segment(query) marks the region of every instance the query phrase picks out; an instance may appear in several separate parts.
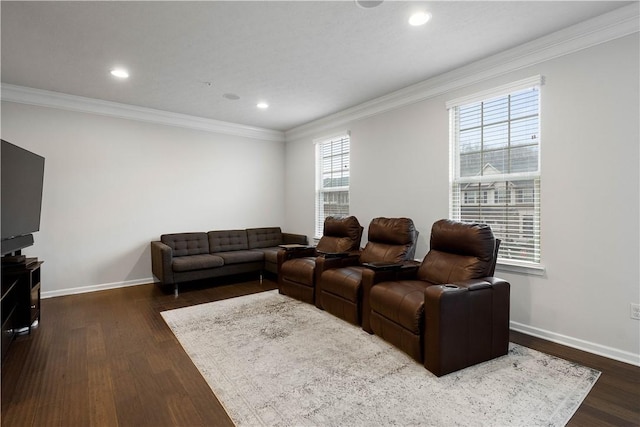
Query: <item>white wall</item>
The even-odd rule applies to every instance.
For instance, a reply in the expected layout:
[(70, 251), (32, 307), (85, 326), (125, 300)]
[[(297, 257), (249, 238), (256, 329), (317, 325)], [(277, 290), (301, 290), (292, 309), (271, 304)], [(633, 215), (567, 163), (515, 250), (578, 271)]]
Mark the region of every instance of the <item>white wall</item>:
[(50, 296), (152, 281), (150, 257), (150, 240), (158, 240), (163, 233), (284, 225), (284, 143), (259, 140), (246, 137), (222, 135), (208, 132), (7, 102), (2, 102), (2, 138), (45, 157), (45, 173), (41, 228), (34, 236), (36, 245), (24, 250), (25, 254), (44, 260), (42, 286), (44, 296)]
[(631, 363), (640, 364), (640, 322), (629, 318), (629, 303), (640, 303), (640, 273), (639, 100), (639, 42), (636, 33), (631, 35), (496, 77), (385, 113), (347, 123), (337, 123), (333, 129), (324, 119), (315, 132), (312, 125), (303, 131), (304, 136), (288, 139), (286, 150), (286, 218), (288, 226), (313, 235), (314, 154), (312, 140), (339, 130), (350, 129), (352, 141), (351, 170), (351, 211), (365, 227), (372, 218), (379, 216), (405, 216), (413, 218), (421, 234), (416, 256), (421, 257), (427, 252), (430, 227), (434, 221), (448, 215), (448, 118), (445, 101), (540, 74), (546, 79), (541, 91), (542, 113), (541, 125), (542, 211), (542, 262), (546, 268), (544, 277), (500, 271), (499, 275), (512, 282), (511, 319), (514, 328)]

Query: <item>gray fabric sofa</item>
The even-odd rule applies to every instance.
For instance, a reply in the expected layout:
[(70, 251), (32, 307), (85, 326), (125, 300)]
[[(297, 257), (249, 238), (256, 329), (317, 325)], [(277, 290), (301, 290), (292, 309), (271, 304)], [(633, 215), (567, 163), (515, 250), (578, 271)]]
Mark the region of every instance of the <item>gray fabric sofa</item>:
[(151, 241), (151, 250), (152, 272), (162, 285), (173, 285), (176, 296), (178, 291), (178, 283), (250, 272), (259, 272), (262, 279), (263, 270), (277, 274), (277, 254), (282, 244), (308, 244), (307, 236), (282, 232), (280, 227), (250, 228), (249, 229), (165, 234), (161, 236), (160, 241)]

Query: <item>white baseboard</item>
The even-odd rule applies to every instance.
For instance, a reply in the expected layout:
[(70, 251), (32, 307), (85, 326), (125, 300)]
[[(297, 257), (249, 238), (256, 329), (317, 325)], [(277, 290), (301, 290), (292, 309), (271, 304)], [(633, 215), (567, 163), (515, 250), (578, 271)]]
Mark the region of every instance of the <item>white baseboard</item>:
[(41, 298), (43, 299), (61, 296), (79, 294), (92, 292), (113, 289), (138, 285), (154, 283), (154, 279), (150, 277), (148, 278), (138, 279), (134, 280), (102, 284), (80, 287), (70, 288), (59, 290), (41, 292)]
[(640, 354), (630, 352), (598, 344), (549, 331), (511, 321), (509, 326), (512, 330), (560, 344), (626, 363), (640, 367)]

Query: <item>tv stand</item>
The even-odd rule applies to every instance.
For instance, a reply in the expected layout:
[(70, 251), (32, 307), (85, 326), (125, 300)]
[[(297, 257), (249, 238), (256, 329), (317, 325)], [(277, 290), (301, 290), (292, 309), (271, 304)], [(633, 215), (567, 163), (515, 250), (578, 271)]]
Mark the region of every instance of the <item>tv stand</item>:
[(23, 266), (26, 262), (26, 257), (24, 256), (16, 256), (8, 257), (6, 256), (2, 258), (2, 266), (14, 267), (17, 266)]
[(41, 318), (40, 306), (41, 284), (41, 266), (44, 261), (39, 261), (35, 258), (26, 258), (23, 264), (2, 264), (2, 284), (1, 307), (2, 333), (1, 350), (3, 359), (13, 339), (18, 334), (30, 334), (32, 328)]
[(21, 254), (20, 250), (13, 253), (5, 255), (1, 258), (2, 266), (18, 266), (26, 264), (26, 256)]

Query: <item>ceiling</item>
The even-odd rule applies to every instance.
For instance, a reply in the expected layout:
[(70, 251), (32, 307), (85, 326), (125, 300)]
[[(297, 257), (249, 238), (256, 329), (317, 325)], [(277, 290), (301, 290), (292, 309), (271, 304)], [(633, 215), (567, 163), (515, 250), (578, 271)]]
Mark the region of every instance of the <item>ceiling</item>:
[[(144, 107), (262, 128), (285, 131), (384, 95), (626, 5), (631, 2), (599, 1), (384, 1), (376, 8), (363, 8), (353, 0), (342, 1), (126, 2), (20, 2), (1, 1), (1, 79), (4, 83)], [(433, 15), (431, 21), (419, 28), (407, 24), (411, 12), (426, 9)], [(124, 81), (114, 78), (108, 72), (117, 65), (129, 69), (130, 77)], [(255, 107), (259, 101), (268, 102), (270, 108), (262, 110)], [(227, 99), (224, 94), (236, 94), (240, 99)]]

